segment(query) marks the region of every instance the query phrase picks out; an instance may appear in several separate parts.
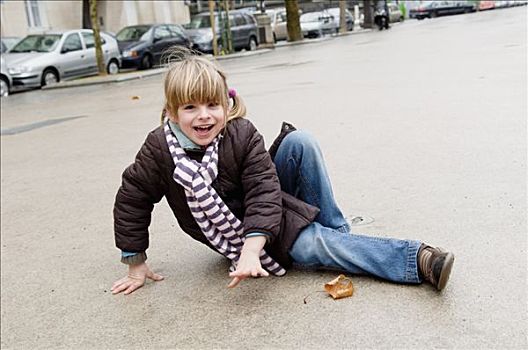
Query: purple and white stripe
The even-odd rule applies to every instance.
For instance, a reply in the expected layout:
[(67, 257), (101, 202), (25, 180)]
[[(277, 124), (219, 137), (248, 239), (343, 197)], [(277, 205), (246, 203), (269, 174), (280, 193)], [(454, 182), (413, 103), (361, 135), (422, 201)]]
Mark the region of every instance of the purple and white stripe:
[[(233, 262), (229, 271), (234, 271), (240, 256), (244, 241), (243, 232), (243, 224), (233, 214), (218, 195), (211, 185), (218, 175), (218, 155), (219, 137), (215, 138), (206, 150), (201, 163), (190, 159), (181, 147), (173, 134), (167, 120), (164, 127), (167, 143), (175, 164), (175, 168), (173, 176), (174, 180), (184, 188), (188, 205), (193, 216), (201, 230), (214, 248)], [(260, 253), (260, 260), (263, 268), (277, 276), (285, 275), (286, 271), (266, 253), (264, 249)]]

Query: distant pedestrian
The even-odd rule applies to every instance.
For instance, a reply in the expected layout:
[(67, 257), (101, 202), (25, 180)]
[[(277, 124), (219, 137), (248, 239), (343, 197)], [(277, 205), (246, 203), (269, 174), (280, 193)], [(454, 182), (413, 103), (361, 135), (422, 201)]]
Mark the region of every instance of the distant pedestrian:
[(179, 59), (170, 63), (165, 79), (165, 106), (162, 125), (149, 134), (132, 164), (124, 171), (114, 207), (115, 242), (122, 253), (122, 262), (128, 265), (128, 275), (113, 284), (111, 292), (128, 294), (145, 284), (146, 278), (158, 281), (164, 278), (153, 272), (146, 264), (151, 213), (155, 204), (165, 197), (183, 231), (228, 258), (232, 263), (229, 275), (232, 279), (227, 287), (234, 287), (244, 278), (273, 275), (282, 276), (293, 264), (309, 268), (337, 269), (353, 274), (373, 275), (393, 282), (415, 284), (428, 281), (439, 290), (445, 288), (454, 260), (453, 254), (417, 241), (372, 237), (353, 234), (335, 200), (321, 150), (313, 136), (286, 123), (268, 152), (265, 148), (263, 138), (249, 120), (244, 118), (245, 106), (235, 91), (228, 88), (225, 75), (216, 64), (201, 56), (181, 53)]

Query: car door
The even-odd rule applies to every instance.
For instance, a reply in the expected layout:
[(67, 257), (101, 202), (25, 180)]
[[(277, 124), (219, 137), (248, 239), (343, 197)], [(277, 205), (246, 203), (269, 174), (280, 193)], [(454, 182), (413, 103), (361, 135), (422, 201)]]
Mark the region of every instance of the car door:
[(62, 69), (64, 78), (79, 76), (89, 73), (86, 62), (86, 53), (83, 47), (79, 33), (71, 33), (66, 36), (63, 42), (60, 52), (59, 65)]
[[(89, 32), (82, 32), (81, 36), (83, 40), (85, 48), (86, 48), (85, 52), (86, 52), (85, 56), (88, 73), (97, 73), (98, 71), (96, 54), (95, 45), (95, 39), (93, 33)], [(106, 62), (108, 61), (108, 49), (105, 44), (107, 43), (101, 34), (101, 41), (103, 56), (103, 61)]]
[(232, 39), (233, 47), (238, 49), (244, 46), (244, 38), (248, 36), (248, 32), (245, 19), (239, 14), (234, 14), (229, 17)]
[(276, 22), (275, 31), (276, 39), (279, 40), (286, 40), (287, 38), (287, 26), (286, 13), (285, 11), (281, 11), (277, 13), (276, 14)]
[(166, 25), (160, 25), (154, 28), (154, 32), (152, 49), (152, 53), (154, 61), (154, 64), (159, 64), (162, 55), (165, 49), (169, 48), (171, 45), (172, 36), (170, 31)]

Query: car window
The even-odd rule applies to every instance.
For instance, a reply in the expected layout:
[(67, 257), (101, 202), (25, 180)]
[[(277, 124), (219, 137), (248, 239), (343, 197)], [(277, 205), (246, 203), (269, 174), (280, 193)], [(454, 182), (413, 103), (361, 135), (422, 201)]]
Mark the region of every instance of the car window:
[(282, 12), (277, 14), (277, 22), (285, 22), (287, 21), (286, 17), (286, 13)]
[[(82, 34), (85, 45), (87, 49), (95, 47), (95, 39), (93, 33), (87, 33), (83, 32)], [(106, 42), (102, 35), (101, 38), (101, 43), (103, 46)]]
[(31, 35), (27, 36), (14, 46), (9, 52), (29, 52), (33, 51), (40, 52), (50, 52), (54, 50), (57, 46), (60, 40), (61, 36), (60, 34), (48, 35)]
[(255, 24), (256, 26), (256, 20), (254, 16), (246, 14), (244, 14), (245, 19), (248, 24)]
[(68, 35), (65, 40), (62, 47), (62, 51), (65, 52), (73, 51), (82, 50), (82, 46), (80, 38), (78, 34), (77, 33), (73, 33)]
[(166, 26), (160, 26), (155, 29), (154, 35), (154, 39), (157, 40), (162, 40), (171, 37), (171, 33), (170, 32)]
[(182, 29), (179, 27), (175, 25), (169, 25), (168, 27), (171, 33), (172, 37), (179, 38), (185, 38), (185, 35)]
[(116, 38), (119, 41), (132, 41), (145, 40), (141, 38), (151, 28), (148, 26), (132, 26), (130, 27), (126, 27), (121, 30), (117, 33)]
[(242, 26), (247, 24), (246, 20), (245, 19), (242, 15), (238, 14), (235, 14), (234, 19), (234, 25), (237, 26)]

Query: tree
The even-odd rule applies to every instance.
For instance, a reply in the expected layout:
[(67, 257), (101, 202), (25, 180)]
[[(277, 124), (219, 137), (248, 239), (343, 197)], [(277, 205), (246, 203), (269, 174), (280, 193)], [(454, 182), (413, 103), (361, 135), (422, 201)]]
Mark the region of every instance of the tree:
[(288, 37), (288, 41), (299, 41), (303, 39), (303, 37), (300, 25), (299, 17), (299, 13), (298, 0), (286, 0), (285, 4), (287, 15), (287, 23)]
[(215, 57), (219, 54), (218, 49), (217, 35), (216, 31), (215, 20), (215, 13), (214, 15), (215, 8), (215, 4), (214, 0), (209, 0), (208, 4), (209, 4), (210, 21), (212, 30), (213, 37), (212, 39), (213, 49), (213, 53)]
[(90, 4), (90, 12), (93, 32), (94, 36), (96, 56), (97, 64), (99, 75), (105, 75), (107, 74), (104, 62), (104, 59), (102, 51), (102, 44), (101, 40), (99, 22), (97, 12), (97, 0), (89, 0)]
[(371, 0), (363, 0), (364, 23), (363, 26), (365, 28), (372, 28), (373, 26), (373, 16), (371, 4)]
[(344, 0), (339, 0), (340, 16), (340, 26), (339, 31), (340, 33), (344, 33), (347, 31), (346, 20), (345, 11), (346, 13), (346, 1)]

